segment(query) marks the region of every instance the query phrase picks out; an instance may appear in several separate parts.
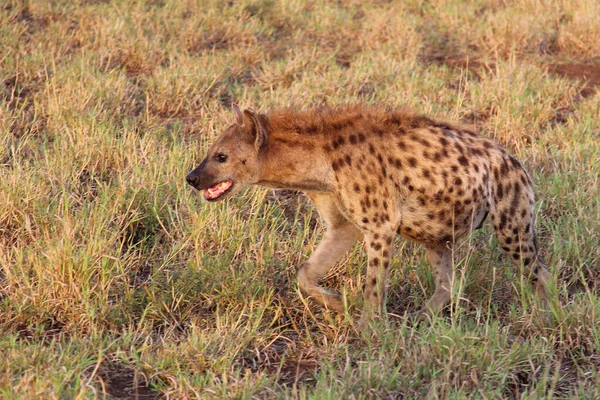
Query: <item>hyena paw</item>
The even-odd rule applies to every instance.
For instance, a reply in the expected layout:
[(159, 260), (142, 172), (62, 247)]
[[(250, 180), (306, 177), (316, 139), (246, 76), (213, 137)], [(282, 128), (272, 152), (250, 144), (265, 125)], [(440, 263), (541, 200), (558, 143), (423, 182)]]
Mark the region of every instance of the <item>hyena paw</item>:
[(326, 309), (334, 311), (340, 313), (344, 313), (345, 309), (344, 303), (342, 298), (340, 294), (332, 290), (327, 289), (323, 288), (320, 288), (322, 304)]

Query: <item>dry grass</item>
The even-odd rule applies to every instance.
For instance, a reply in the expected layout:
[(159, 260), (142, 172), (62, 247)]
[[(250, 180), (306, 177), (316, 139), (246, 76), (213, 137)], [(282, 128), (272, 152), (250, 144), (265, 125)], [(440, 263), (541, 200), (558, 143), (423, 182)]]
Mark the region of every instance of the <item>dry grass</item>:
[[(405, 2), (261, 1), (80, 1), (10, 0), (0, 7), (0, 252), (0, 398), (170, 397), (175, 398), (532, 398), (600, 396), (600, 118), (600, 95), (594, 86), (600, 53), (600, 4), (596, 1), (409, 1)], [(550, 315), (542, 315), (530, 301), (522, 276), (503, 259), (489, 226), (476, 234), (456, 252), (457, 285), (450, 313), (418, 327), (393, 316), (374, 325), (371, 337), (357, 337), (349, 318), (321, 311), (296, 294), (295, 272), (323, 233), (315, 213), (301, 196), (252, 189), (225, 204), (207, 205), (184, 182), (185, 173), (198, 162), (207, 146), (231, 118), (230, 103), (262, 110), (287, 106), (301, 107), (359, 101), (410, 106), (420, 111), (470, 122), (514, 152), (533, 175), (537, 193), (539, 241), (556, 283)], [(389, 313), (401, 316), (420, 306), (431, 292), (433, 282), (420, 247), (398, 240), (390, 284)], [(345, 294), (352, 311), (360, 306), (364, 255), (358, 245), (325, 283)]]

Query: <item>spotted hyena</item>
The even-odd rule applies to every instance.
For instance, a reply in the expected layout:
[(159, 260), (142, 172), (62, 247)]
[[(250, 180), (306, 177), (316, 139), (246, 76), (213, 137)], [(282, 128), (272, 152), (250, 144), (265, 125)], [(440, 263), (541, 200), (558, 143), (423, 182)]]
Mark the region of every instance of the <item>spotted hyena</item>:
[(479, 136), (467, 127), (414, 114), (405, 110), (390, 110), (359, 105), (327, 109), (318, 109), (301, 112), (286, 110), (263, 115), (234, 107), (237, 118), (217, 139), (200, 165), (187, 175), (187, 183), (202, 191), (207, 201), (223, 200), (249, 184), (304, 191), (314, 204), (326, 225), (324, 238), (307, 261), (298, 270), (298, 283), (301, 291), (330, 310), (343, 311), (344, 305), (339, 295), (319, 286), (319, 281), (342, 256), (359, 240), (364, 239), (368, 262), (364, 294), (363, 321), (380, 312), (385, 305), (386, 281), (395, 235), (421, 243), (424, 247), (435, 276), (435, 291), (420, 313), (437, 312), (450, 302), (452, 275), (452, 247), (457, 239), (480, 227), (489, 213), (502, 248), (515, 263), (528, 266), (535, 291), (545, 298), (548, 272), (538, 260), (534, 229), (534, 198), (531, 181), (519, 162), (492, 140)]

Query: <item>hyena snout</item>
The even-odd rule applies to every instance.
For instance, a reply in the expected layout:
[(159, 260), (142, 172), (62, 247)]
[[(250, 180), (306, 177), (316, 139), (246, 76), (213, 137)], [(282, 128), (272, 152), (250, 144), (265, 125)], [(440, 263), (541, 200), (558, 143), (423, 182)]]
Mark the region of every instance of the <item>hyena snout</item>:
[(196, 187), (199, 183), (199, 178), (193, 171), (189, 173), (188, 173), (186, 177), (186, 180), (188, 184), (194, 187)]
[(207, 172), (205, 165), (205, 161), (198, 167), (186, 175), (186, 181), (196, 189), (202, 191), (204, 198), (209, 201), (221, 200), (225, 198), (233, 192), (233, 181), (230, 179), (220, 179), (211, 173)]
[(187, 174), (186, 179), (187, 183), (199, 190), (204, 189), (212, 185), (214, 178), (212, 175), (207, 173), (206, 168), (206, 159), (203, 162), (190, 172)]

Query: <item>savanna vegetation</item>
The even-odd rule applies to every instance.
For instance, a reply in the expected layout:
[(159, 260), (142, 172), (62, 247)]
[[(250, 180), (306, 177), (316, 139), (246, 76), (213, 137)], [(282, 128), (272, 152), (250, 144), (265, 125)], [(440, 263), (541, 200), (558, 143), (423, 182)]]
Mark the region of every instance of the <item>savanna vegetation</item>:
[[(596, 0), (487, 0), (331, 1), (5, 0), (0, 7), (0, 397), (9, 399), (58, 398), (304, 398), (325, 399), (368, 398), (600, 398), (600, 93), (600, 3)], [(496, 139), (523, 163), (536, 185), (538, 241), (553, 277), (550, 309), (543, 312), (531, 298), (528, 282), (503, 255), (488, 223), (460, 245), (454, 256), (456, 275), (452, 305), (445, 313), (417, 326), (404, 315), (421, 307), (432, 291), (433, 280), (420, 246), (397, 239), (391, 275), (387, 316), (373, 324), (370, 333), (357, 333), (352, 324), (360, 305), (365, 256), (358, 245), (324, 282), (344, 295), (351, 309), (347, 316), (321, 310), (298, 294), (294, 275), (324, 231), (310, 204), (298, 193), (252, 188), (225, 203), (207, 204), (184, 180), (221, 129), (234, 120), (230, 103), (260, 111), (281, 107), (333, 106), (340, 103), (361, 102), (410, 107), (420, 112), (477, 125), (484, 135)]]

